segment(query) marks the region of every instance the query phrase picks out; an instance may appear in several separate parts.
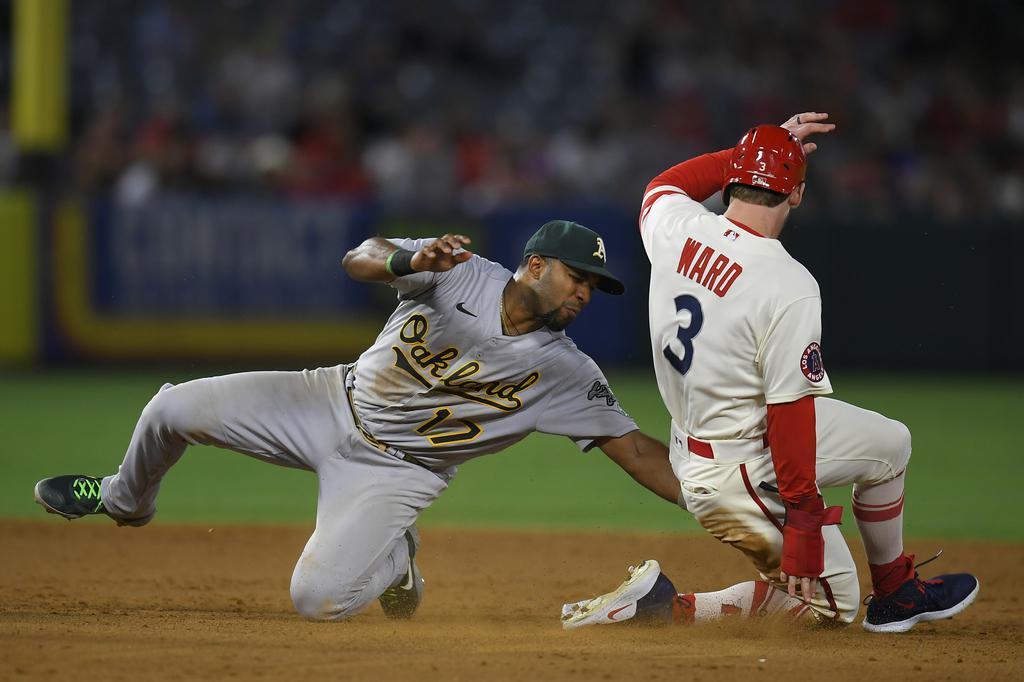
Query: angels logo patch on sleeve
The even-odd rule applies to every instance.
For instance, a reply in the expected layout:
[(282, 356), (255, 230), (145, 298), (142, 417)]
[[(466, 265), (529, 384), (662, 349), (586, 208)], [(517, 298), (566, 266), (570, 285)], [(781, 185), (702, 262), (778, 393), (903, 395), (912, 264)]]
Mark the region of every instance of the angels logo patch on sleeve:
[(816, 383), (821, 381), (825, 377), (825, 372), (820, 345), (816, 342), (812, 342), (805, 350), (802, 355), (800, 363), (802, 373), (811, 381)]

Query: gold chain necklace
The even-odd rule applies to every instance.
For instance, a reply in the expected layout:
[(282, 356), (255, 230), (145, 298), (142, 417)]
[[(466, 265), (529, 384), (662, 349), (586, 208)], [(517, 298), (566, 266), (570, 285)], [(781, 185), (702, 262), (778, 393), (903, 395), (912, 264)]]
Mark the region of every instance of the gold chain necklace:
[(500, 316), (504, 327), (505, 322), (507, 322), (509, 328), (515, 331), (515, 335), (521, 335), (520, 331), (512, 321), (505, 309), (504, 300), (505, 291), (503, 290), (500, 299), (499, 307), (500, 309)]

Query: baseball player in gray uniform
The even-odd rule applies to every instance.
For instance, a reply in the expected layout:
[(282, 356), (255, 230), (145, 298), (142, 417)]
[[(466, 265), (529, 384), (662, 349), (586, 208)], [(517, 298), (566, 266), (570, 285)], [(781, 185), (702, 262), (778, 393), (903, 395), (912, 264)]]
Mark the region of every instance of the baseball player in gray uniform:
[(82, 475), (56, 476), (36, 483), (35, 498), (47, 511), (71, 519), (105, 513), (121, 525), (142, 526), (154, 517), (160, 481), (191, 444), (216, 445), (272, 463), (316, 472), (319, 486), (316, 526), (294, 569), (290, 595), (299, 614), (317, 620), (346, 620), (378, 598), (387, 616), (410, 617), (421, 602), (424, 583), (414, 560), (419, 541), (414, 522), (447, 487), (461, 462), (506, 448), (535, 431), (568, 436), (585, 452), (595, 445), (645, 487), (676, 504), (681, 493), (664, 444), (643, 434), (617, 401), (599, 367), (562, 332), (589, 302), (594, 289), (621, 295), (624, 285), (605, 268), (605, 244), (596, 233), (572, 221), (551, 221), (534, 234), (515, 273), (465, 249), (470, 239), (452, 234), (424, 240), (370, 238), (342, 260), (348, 274), (359, 281), (387, 282), (398, 291), (399, 303), (374, 344), (352, 364), (294, 372), (251, 372), (164, 385), (143, 410), (118, 473), (101, 478)]

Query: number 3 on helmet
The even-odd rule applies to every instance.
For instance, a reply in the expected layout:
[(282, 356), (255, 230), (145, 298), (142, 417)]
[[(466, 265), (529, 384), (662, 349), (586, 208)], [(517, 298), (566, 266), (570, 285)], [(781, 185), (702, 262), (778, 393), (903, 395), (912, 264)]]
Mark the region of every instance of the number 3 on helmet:
[(801, 141), (784, 128), (773, 125), (762, 125), (751, 129), (743, 136), (733, 151), (723, 185), (723, 198), (726, 204), (729, 199), (729, 188), (735, 183), (783, 194), (788, 194), (794, 190), (804, 181), (806, 169), (806, 158)]

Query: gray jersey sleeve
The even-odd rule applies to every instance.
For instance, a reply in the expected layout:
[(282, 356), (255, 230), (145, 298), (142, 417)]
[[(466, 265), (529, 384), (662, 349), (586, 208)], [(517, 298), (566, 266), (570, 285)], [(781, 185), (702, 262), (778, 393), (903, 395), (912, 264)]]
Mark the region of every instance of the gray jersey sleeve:
[[(444, 278), (448, 273), (418, 272), (394, 279), (388, 284), (398, 291), (399, 299), (406, 299), (413, 298), (429, 290), (437, 284), (439, 280)], [(402, 238), (388, 238), (389, 242), (401, 249), (416, 251), (434, 242), (435, 238), (416, 239)]]
[(543, 409), (536, 430), (546, 433), (569, 436), (584, 452), (593, 447), (595, 439), (603, 437), (619, 437), (638, 429), (634, 420), (625, 412), (612, 392), (607, 380), (595, 362), (581, 353), (583, 360), (566, 380), (560, 390), (553, 391)]

